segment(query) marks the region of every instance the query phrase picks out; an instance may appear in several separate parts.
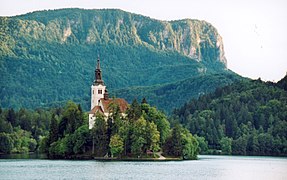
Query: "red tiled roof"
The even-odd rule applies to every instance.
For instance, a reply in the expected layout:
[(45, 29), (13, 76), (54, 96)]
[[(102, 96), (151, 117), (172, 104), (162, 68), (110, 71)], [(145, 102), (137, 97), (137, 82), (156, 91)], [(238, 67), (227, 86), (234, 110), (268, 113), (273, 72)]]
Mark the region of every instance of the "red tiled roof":
[(110, 104), (113, 103), (117, 104), (119, 106), (121, 113), (123, 113), (127, 110), (128, 106), (128, 104), (126, 100), (124, 99), (118, 98), (114, 99), (108, 98), (110, 99), (106, 100), (103, 98), (102, 97), (101, 101), (103, 105), (104, 109), (104, 112), (109, 112)]
[(102, 106), (96, 106), (88, 113), (91, 114), (96, 114), (94, 113), (99, 112), (103, 114), (104, 112), (102, 108), (100, 107)]

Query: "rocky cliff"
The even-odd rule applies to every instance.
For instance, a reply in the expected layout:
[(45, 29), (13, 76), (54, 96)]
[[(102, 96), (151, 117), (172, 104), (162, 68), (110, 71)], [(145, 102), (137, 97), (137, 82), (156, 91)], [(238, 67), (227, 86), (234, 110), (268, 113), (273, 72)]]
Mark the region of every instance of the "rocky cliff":
[(1, 36), (4, 40), (0, 50), (2, 54), (18, 55), (14, 45), (19, 38), (23, 38), (31, 40), (52, 42), (67, 43), (93, 44), (98, 43), (114, 43), (120, 45), (142, 45), (154, 48), (160, 50), (167, 50), (176, 51), (197, 61), (220, 62), (226, 65), (226, 60), (224, 53), (222, 38), (214, 27), (210, 24), (204, 21), (194, 20), (189, 19), (174, 21), (162, 21), (143, 16), (125, 12), (120, 10), (92, 10), (70, 9), (63, 9), (61, 10), (36, 12), (14, 17), (2, 17), (0, 22), (1, 26)]

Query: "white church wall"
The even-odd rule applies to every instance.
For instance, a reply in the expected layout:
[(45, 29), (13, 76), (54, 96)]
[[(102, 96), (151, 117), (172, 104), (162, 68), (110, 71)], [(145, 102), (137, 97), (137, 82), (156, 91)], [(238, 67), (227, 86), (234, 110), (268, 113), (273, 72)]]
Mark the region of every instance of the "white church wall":
[[(107, 87), (100, 84), (95, 86), (93, 84), (91, 87), (91, 96), (92, 94), (91, 101), (91, 109), (92, 109), (97, 105), (99, 105), (99, 100), (102, 98), (104, 98), (104, 93), (106, 88)], [(99, 93), (100, 92), (102, 93)]]

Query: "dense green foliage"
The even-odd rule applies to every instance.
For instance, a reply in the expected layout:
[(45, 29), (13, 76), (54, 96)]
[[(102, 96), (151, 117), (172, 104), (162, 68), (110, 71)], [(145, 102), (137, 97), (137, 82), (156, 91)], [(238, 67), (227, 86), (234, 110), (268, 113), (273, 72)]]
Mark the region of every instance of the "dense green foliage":
[(51, 114), (62, 111), (59, 109), (48, 110), (38, 109), (32, 111), (22, 108), (18, 111), (14, 111), (13, 109), (6, 109), (0, 110), (0, 153), (26, 153), (30, 151), (34, 152), (40, 150), (47, 143), (43, 141), (47, 141), (45, 137), (47, 137), (49, 133), (49, 129), (51, 120), (52, 119)]
[(179, 122), (189, 129), (191, 133), (196, 135), (203, 139), (198, 140), (203, 154), (209, 151), (204, 148), (206, 140), (210, 149), (221, 151), (225, 154), (256, 155), (287, 155), (287, 91), (276, 86), (282, 87), (282, 84), (286, 84), (286, 77), (277, 84), (262, 82), (260, 79), (255, 81), (242, 81), (223, 88), (219, 88), (213, 93), (201, 96), (198, 100), (193, 100), (186, 104), (181, 108), (175, 110), (173, 116), (175, 122)]
[(109, 145), (111, 154), (112, 154), (112, 157), (120, 155), (124, 149), (123, 148), (124, 146), (122, 138), (117, 134), (115, 134), (115, 135), (111, 137)]
[[(0, 111), (0, 153), (17, 153), (38, 152), (47, 153), (49, 158), (74, 158), (93, 155), (99, 157), (109, 156), (116, 157), (155, 157), (154, 153), (160, 151), (163, 146), (166, 146), (166, 140), (172, 137), (169, 123), (166, 116), (155, 108), (148, 105), (145, 100), (141, 105), (135, 99), (127, 111), (127, 116), (123, 118), (120, 114), (119, 108), (116, 104), (111, 105), (110, 115), (107, 120), (100, 114), (97, 114), (97, 118), (94, 127), (89, 131), (87, 123), (88, 118), (86, 114), (82, 112), (81, 106), (70, 101), (62, 108), (47, 110), (38, 109), (34, 111), (29, 111), (25, 109), (21, 109), (15, 112), (13, 109), (5, 109)], [(170, 156), (188, 159), (195, 159), (197, 154), (197, 142), (186, 129), (181, 128), (176, 132), (181, 134), (179, 141), (182, 142), (179, 146), (183, 151), (178, 154), (169, 153)], [(148, 151), (155, 152), (151, 154), (147, 154)], [(165, 148), (164, 151), (172, 152)]]
[(76, 154), (81, 154), (86, 152), (87, 145), (90, 138), (90, 134), (87, 123), (87, 116), (82, 111), (81, 106), (69, 101), (63, 109), (59, 108), (47, 110), (41, 109), (37, 109), (33, 111), (27, 110), (22, 108), (18, 111), (14, 111), (13, 109), (5, 109), (0, 111), (0, 153), (22, 153), (35, 152), (48, 153), (50, 158), (65, 157)]
[[(182, 151), (176, 154), (167, 148), (170, 139), (177, 141), (173, 135), (167, 117), (161, 112), (147, 104), (145, 99), (141, 105), (135, 99), (127, 111), (126, 117), (122, 117), (120, 113), (119, 108), (115, 103), (111, 105), (110, 116), (106, 119), (101, 114), (97, 114), (97, 118), (91, 131), (88, 128), (88, 118), (86, 114), (82, 112), (81, 106), (70, 101), (62, 108), (47, 110), (38, 109), (34, 111), (23, 109), (15, 112), (13, 109), (8, 109), (0, 110), (0, 153), (21, 153), (36, 152), (47, 153), (49, 158), (79, 158), (85, 156), (90, 157), (91, 155), (99, 157), (109, 156), (114, 157), (155, 157), (155, 152), (159, 152), (164, 146), (163, 152), (170, 156), (186, 159), (197, 159), (198, 143), (187, 130), (183, 128), (177, 129), (177, 133), (180, 133), (178, 141), (181, 142), (178, 146)], [(147, 152), (153, 152), (149, 155)]]
[(191, 133), (186, 129), (177, 124), (172, 130), (171, 134), (166, 141), (163, 148), (164, 153), (168, 156), (181, 157), (184, 159), (196, 159), (199, 149), (198, 150), (199, 143), (195, 137), (193, 137)]
[[(118, 106), (114, 105), (111, 111), (111, 113), (106, 123), (104, 119), (99, 113), (94, 127), (92, 130), (92, 134), (94, 141), (94, 148), (93, 153), (97, 156), (128, 157), (154, 157), (156, 152), (160, 151), (163, 146), (167, 144), (166, 140), (172, 137), (171, 133), (170, 126), (165, 115), (153, 107), (151, 107), (144, 101), (140, 105), (135, 99), (127, 111), (127, 117), (121, 117), (118, 110)], [(168, 151), (170, 156), (183, 158), (186, 159), (193, 159), (197, 158), (197, 141), (186, 131), (188, 130), (182, 128), (178, 130), (178, 133), (182, 133), (182, 136), (177, 140), (184, 143), (179, 144), (179, 148), (184, 149), (184, 151), (177, 154), (173, 154), (173, 151), (169, 151), (169, 148), (164, 148), (163, 151)], [(154, 152), (150, 154), (147, 152)]]
[[(129, 92), (127, 99), (130, 103), (134, 98), (141, 99), (146, 91), (148, 96), (152, 96), (150, 104), (168, 112), (192, 97), (196, 97), (200, 94), (230, 83), (236, 78), (234, 74), (225, 69), (225, 59), (221, 39), (216, 29), (206, 22), (195, 20), (185, 20), (168, 22), (156, 20), (118, 10), (94, 10), (65, 9), (61, 10), (36, 12), (14, 17), (0, 17), (0, 97), (0, 106), (6, 108), (19, 108), (23, 107), (31, 109), (41, 107), (64, 106), (65, 102), (70, 99), (82, 105), (84, 111), (89, 109), (89, 99), (90, 86), (93, 80), (95, 62), (98, 54), (100, 54), (104, 80), (109, 89), (111, 94), (120, 97), (125, 94), (121, 92)], [(173, 87), (178, 85), (183, 80), (186, 85), (181, 89), (181, 94), (176, 93)], [(213, 78), (213, 74), (219, 74), (221, 79)], [(201, 84), (202, 88), (198, 88), (195, 84)], [(171, 93), (164, 89), (170, 89)], [(172, 101), (176, 103), (167, 103)]]
[[(136, 100), (134, 100), (127, 112), (127, 116), (123, 118), (120, 114), (119, 108), (116, 104), (112, 104), (111, 107), (110, 116), (106, 119), (103, 115), (99, 114), (96, 115), (96, 120), (93, 128), (89, 132), (87, 125), (82, 121), (83, 115), (78, 107), (73, 103), (68, 103), (64, 109), (60, 119), (60, 123), (58, 124), (59, 136), (55, 142), (49, 140), (46, 148), (50, 158), (73, 158), (82, 154), (91, 155), (98, 157), (146, 157), (150, 156), (154, 158), (155, 154), (147, 154), (148, 151), (152, 152), (156, 152), (160, 151), (162, 145), (166, 146), (166, 139), (171, 137), (175, 141), (174, 137), (172, 137), (169, 124), (165, 115), (159, 111), (145, 103), (139, 105)], [(170, 152), (168, 155), (185, 159), (196, 159), (198, 151), (198, 143), (186, 129), (182, 128), (176, 130), (181, 134), (178, 141), (182, 143), (178, 145), (182, 152), (175, 154), (167, 148), (163, 150)], [(55, 133), (53, 122), (55, 118), (52, 118), (50, 129), (49, 139), (53, 139)], [(70, 128), (74, 122), (75, 127), (72, 131)], [(75, 119), (75, 121), (71, 121), (71, 119)]]
[(45, 151), (48, 152), (49, 158), (69, 158), (75, 155), (84, 153), (88, 150), (87, 147), (89, 143), (90, 137), (90, 132), (88, 128), (87, 119), (86, 115), (83, 113), (80, 105), (76, 105), (73, 101), (69, 101), (64, 108), (62, 113), (58, 117), (59, 121), (53, 114), (48, 138), (49, 140), (46, 145)]
[(242, 78), (238, 76), (231, 73), (225, 73), (221, 74), (217, 74), (207, 75), (198, 76), (173, 83), (170, 83), (161, 85), (157, 85), (145, 87), (135, 87), (116, 90), (114, 92), (118, 97), (122, 97), (126, 99), (133, 99), (136, 95), (137, 99), (141, 99), (145, 97), (149, 97), (150, 104), (154, 104), (158, 106), (162, 110), (169, 114), (176, 108), (181, 106), (188, 101), (191, 97), (196, 98), (204, 94), (207, 94), (214, 91), (218, 87), (230, 84), (237, 81)]

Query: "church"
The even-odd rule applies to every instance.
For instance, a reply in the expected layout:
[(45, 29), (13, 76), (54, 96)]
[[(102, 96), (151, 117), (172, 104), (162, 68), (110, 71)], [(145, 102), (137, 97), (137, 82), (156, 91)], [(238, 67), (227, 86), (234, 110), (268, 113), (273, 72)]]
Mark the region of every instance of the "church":
[(96, 118), (96, 114), (98, 113), (103, 114), (106, 120), (110, 114), (110, 108), (109, 110), (110, 104), (114, 103), (118, 105), (123, 116), (125, 115), (125, 111), (126, 111), (128, 107), (128, 103), (125, 99), (117, 98), (109, 98), (108, 91), (106, 87), (102, 78), (102, 74), (100, 66), (100, 61), (99, 56), (97, 60), (97, 65), (95, 71), (95, 76), (94, 81), (91, 87), (91, 109), (89, 113), (89, 129), (92, 129), (94, 125)]

